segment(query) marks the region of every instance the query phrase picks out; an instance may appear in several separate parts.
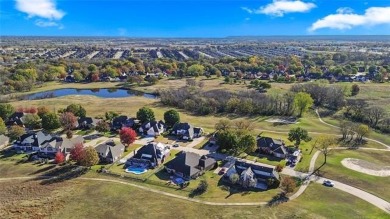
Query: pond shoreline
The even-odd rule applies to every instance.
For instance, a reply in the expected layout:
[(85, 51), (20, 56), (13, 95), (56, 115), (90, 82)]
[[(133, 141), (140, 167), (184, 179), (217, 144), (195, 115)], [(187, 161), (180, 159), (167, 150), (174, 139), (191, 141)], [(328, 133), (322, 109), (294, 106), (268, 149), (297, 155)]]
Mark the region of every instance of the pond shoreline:
[(62, 88), (50, 90), (34, 92), (35, 93), (22, 94), (18, 94), (18, 96), (8, 96), (8, 100), (1, 102), (8, 102), (24, 100), (35, 100), (61, 97), (75, 95), (85, 96), (86, 95), (94, 96), (100, 98), (124, 98), (136, 96), (141, 96), (145, 98), (152, 99), (158, 99), (158, 93), (149, 93), (131, 89), (123, 87), (118, 87), (110, 88)]

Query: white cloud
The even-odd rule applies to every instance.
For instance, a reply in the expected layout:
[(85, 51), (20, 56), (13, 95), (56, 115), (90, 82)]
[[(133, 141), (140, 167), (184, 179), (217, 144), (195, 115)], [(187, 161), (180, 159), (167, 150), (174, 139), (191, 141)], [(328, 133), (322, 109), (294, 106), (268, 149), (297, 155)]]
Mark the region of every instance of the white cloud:
[(339, 8), (335, 11), (339, 14), (350, 14), (354, 12), (354, 10), (352, 8), (348, 7), (342, 7), (340, 8)]
[(298, 0), (273, 0), (273, 2), (260, 8), (256, 10), (249, 9), (245, 7), (241, 8), (249, 13), (262, 14), (264, 14), (279, 17), (281, 17), (288, 13), (300, 13), (307, 12), (316, 7), (317, 6), (313, 3), (309, 2), (305, 2)]
[(309, 31), (313, 31), (324, 28), (338, 29), (342, 30), (347, 29), (351, 29), (357, 26), (373, 26), (383, 24), (390, 24), (390, 7), (373, 7), (366, 9), (365, 13), (361, 15), (353, 13), (351, 10), (347, 11), (343, 9), (337, 10), (337, 14), (331, 14), (323, 18), (318, 20), (314, 23), (312, 25), (309, 29)]
[(40, 20), (41, 19), (35, 21), (35, 25), (39, 26), (40, 27), (52, 27), (59, 26), (61, 25), (56, 22), (52, 21), (48, 21)]
[(29, 18), (34, 17), (38, 17), (47, 19), (52, 20), (60, 20), (65, 14), (64, 12), (56, 8), (56, 6), (54, 0), (16, 0), (16, 9), (27, 14)]
[(247, 7), (241, 7), (241, 9), (249, 13), (250, 14), (254, 13), (254, 10), (251, 9)]

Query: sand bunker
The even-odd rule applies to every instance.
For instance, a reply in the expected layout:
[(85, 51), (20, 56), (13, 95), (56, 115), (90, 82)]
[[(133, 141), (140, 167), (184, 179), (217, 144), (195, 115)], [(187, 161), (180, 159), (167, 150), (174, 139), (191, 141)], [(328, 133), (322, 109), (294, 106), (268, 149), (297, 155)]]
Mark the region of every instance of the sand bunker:
[(296, 119), (297, 118), (291, 117), (281, 117), (277, 118), (271, 118), (267, 120), (265, 120), (266, 122), (275, 123), (291, 124), (295, 124), (298, 123)]
[(380, 166), (376, 164), (366, 161), (358, 159), (350, 158), (346, 158), (341, 161), (342, 165), (349, 169), (370, 175), (384, 177), (390, 176), (390, 166)]

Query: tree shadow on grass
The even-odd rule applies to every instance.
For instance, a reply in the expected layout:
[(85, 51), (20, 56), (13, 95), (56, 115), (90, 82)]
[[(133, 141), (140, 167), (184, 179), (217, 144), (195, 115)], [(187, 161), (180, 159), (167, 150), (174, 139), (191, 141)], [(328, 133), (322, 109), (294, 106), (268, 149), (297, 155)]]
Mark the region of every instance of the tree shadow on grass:
[(260, 190), (253, 189), (251, 188), (245, 189), (238, 185), (233, 185), (227, 182), (225, 179), (221, 178), (218, 182), (217, 186), (226, 191), (230, 193), (226, 196), (225, 195), (225, 199), (227, 199), (234, 195), (238, 195), (245, 196), (250, 194), (254, 191), (262, 191)]
[(36, 176), (36, 180), (43, 180), (39, 183), (42, 185), (52, 184), (62, 182), (68, 180), (74, 179), (83, 175), (88, 172), (88, 168), (80, 166), (72, 165), (65, 165), (57, 168), (54, 168), (37, 177)]
[(267, 206), (271, 207), (276, 206), (285, 202), (289, 201), (289, 199), (284, 192), (280, 192), (282, 193), (279, 193), (273, 197), (269, 202), (268, 200)]
[(29, 174), (30, 175), (42, 174), (43, 173), (52, 169), (56, 167), (56, 165), (50, 165), (48, 166), (47, 166), (41, 169), (35, 171)]

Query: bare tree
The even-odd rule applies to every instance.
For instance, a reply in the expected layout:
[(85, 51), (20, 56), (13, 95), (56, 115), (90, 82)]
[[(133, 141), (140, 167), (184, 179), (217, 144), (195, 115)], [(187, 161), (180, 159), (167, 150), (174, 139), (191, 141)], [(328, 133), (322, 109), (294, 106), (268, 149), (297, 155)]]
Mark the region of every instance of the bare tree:
[(366, 115), (370, 123), (370, 126), (373, 127), (377, 127), (378, 123), (381, 118), (385, 117), (386, 113), (384, 109), (380, 107), (376, 106), (375, 106), (368, 108), (366, 111)]

